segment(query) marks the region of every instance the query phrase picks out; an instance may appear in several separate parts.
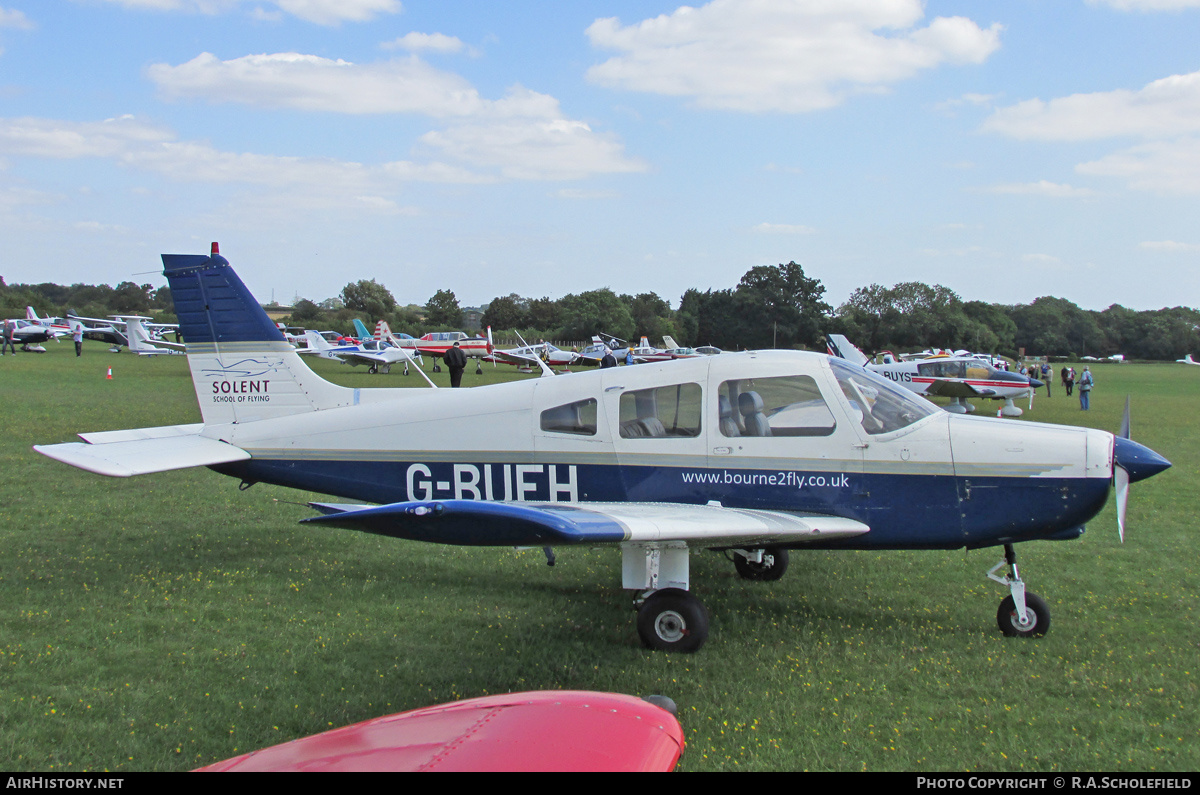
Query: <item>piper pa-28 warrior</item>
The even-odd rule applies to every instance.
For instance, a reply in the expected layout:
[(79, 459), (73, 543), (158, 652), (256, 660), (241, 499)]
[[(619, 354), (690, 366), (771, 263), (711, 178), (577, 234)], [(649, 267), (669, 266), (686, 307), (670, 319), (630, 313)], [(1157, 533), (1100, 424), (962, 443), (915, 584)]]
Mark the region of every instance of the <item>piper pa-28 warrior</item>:
[(951, 356), (935, 355), (921, 360), (897, 361), (891, 360), (881, 364), (875, 364), (843, 335), (830, 333), (826, 338), (828, 353), (870, 370), (920, 395), (947, 397), (953, 399), (945, 410), (954, 413), (970, 413), (975, 408), (964, 401), (970, 398), (986, 398), (1006, 401), (1001, 413), (1005, 416), (1019, 416), (1024, 412), (1013, 404), (1014, 398), (1029, 396), (1031, 407), (1034, 390), (1044, 385), (1041, 381), (1020, 374), (998, 369), (991, 364), (975, 356)]
[(1102, 508), (1115, 481), (1122, 538), (1128, 485), (1168, 468), (1171, 463), (1137, 442), (1099, 430), (955, 415), (861, 367), (821, 354), (779, 350), (738, 353), (454, 390), (343, 388), (315, 376), (275, 327), (214, 245), (211, 255), (163, 255), (204, 420), (202, 424), (83, 434), (83, 442), (34, 447), (52, 458), (104, 475), (120, 477), (204, 465), (249, 484), (267, 482), (375, 504), (311, 503), (322, 514), (302, 521), (413, 540), (463, 545), (543, 548), (552, 564), (555, 547), (617, 545), (622, 551), (622, 587), (638, 592), (637, 632), (649, 648), (694, 652), (708, 637), (708, 612), (689, 590), (689, 553), (694, 548), (724, 552), (745, 579), (775, 580), (784, 574), (790, 549), (943, 549), (1004, 547), (1005, 557), (987, 575), (1008, 589), (997, 622), (1007, 636), (1041, 636), (1051, 621), (1045, 601), (1024, 589), (1013, 547), (1021, 541), (1078, 538)]

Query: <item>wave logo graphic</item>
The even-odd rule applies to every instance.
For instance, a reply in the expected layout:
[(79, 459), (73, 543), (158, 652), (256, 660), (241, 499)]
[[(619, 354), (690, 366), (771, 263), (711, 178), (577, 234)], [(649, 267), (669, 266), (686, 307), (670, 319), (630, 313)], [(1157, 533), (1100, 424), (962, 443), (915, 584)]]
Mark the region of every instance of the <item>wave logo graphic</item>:
[(279, 371), (283, 364), (282, 359), (274, 360), (264, 360), (249, 358), (227, 364), (218, 358), (216, 367), (207, 367), (202, 370), (205, 376), (212, 378), (218, 377), (235, 378), (254, 378)]

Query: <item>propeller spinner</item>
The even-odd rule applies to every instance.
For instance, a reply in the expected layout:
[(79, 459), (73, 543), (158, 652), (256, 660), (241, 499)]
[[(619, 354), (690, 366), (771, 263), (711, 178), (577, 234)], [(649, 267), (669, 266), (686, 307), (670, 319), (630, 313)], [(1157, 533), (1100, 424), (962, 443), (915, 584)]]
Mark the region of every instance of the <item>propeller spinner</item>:
[(1123, 543), (1129, 484), (1152, 476), (1172, 466), (1171, 462), (1149, 448), (1130, 439), (1130, 402), (1127, 396), (1121, 431), (1114, 439), (1113, 466), (1113, 475), (1116, 492), (1116, 499), (1119, 535)]

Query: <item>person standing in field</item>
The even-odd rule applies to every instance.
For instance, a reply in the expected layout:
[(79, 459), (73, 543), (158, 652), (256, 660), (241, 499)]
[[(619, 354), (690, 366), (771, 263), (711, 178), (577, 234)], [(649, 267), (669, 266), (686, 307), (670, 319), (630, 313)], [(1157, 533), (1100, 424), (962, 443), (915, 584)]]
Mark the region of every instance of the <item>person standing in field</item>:
[(83, 336), (83, 328), (81, 324), (76, 323), (73, 332), (73, 339), (77, 358), (81, 355)]
[(0, 356), (5, 354), (6, 349), (10, 349), (15, 356), (15, 346), (13, 341), (14, 323), (10, 319), (5, 319), (3, 327), (3, 338), (0, 344)]
[(465, 353), (461, 350), (459, 342), (455, 342), (453, 347), (446, 352), (445, 357), (445, 362), (449, 371), (451, 382), (451, 387), (456, 388), (461, 387), (462, 375), (467, 363)]
[(1089, 410), (1090, 406), (1090, 392), (1094, 385), (1094, 380), (1089, 368), (1086, 365), (1079, 379), (1079, 385), (1081, 410)]

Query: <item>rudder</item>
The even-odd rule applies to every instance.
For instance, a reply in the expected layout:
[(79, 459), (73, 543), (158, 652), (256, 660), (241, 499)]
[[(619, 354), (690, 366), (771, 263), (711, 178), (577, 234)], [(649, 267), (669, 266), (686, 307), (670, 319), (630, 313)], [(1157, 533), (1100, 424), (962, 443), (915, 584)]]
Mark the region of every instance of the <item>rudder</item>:
[(320, 378), (310, 370), (265, 313), (214, 243), (211, 255), (162, 255), (164, 274), (168, 280), (187, 351), (190, 369), (205, 424), (242, 423), (349, 405), (357, 402), (357, 390), (341, 387)]

